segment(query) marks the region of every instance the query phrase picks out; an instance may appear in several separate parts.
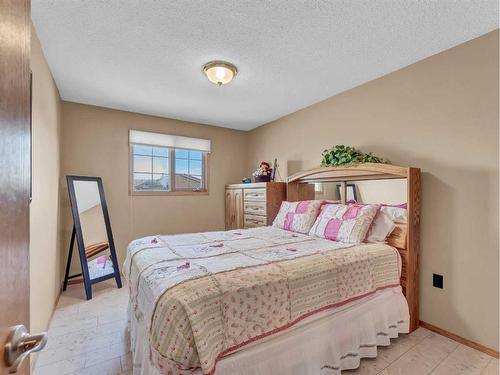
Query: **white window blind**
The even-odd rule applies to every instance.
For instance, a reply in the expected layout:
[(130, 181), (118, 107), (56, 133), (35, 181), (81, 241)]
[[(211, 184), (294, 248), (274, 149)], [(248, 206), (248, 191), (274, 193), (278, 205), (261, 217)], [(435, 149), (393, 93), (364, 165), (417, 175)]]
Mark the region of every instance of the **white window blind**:
[(206, 139), (195, 138), (150, 132), (130, 130), (129, 135), (129, 141), (130, 143), (147, 145), (165, 147), (176, 149), (194, 150), (203, 152), (210, 153), (211, 149), (211, 141)]

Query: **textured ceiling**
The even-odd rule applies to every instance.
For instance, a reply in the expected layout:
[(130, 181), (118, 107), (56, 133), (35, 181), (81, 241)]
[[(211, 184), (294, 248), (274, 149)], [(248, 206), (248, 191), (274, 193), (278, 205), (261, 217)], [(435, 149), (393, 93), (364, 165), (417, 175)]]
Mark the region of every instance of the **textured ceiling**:
[[(32, 0), (32, 18), (54, 78), (64, 100), (246, 130), (268, 122), (493, 30), (498, 27), (498, 2), (494, 0), (379, 0), (316, 1), (312, 0), (225, 0), (176, 0)], [(212, 59), (228, 60), (238, 66), (239, 74), (229, 85), (218, 87), (208, 82), (201, 72), (202, 65)]]

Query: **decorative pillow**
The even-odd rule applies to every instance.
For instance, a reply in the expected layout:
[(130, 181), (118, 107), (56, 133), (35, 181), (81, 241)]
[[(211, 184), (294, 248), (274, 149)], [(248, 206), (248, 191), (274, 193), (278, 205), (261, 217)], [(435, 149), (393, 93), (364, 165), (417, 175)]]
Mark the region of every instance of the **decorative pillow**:
[(338, 204), (327, 204), (322, 206), (321, 212), (316, 220), (309, 233), (311, 235), (342, 242), (349, 243), (360, 243), (364, 241), (372, 223), (381, 206), (377, 205), (372, 205), (350, 204), (346, 205)]
[[(381, 212), (384, 212), (393, 222), (398, 223), (407, 223), (407, 203), (403, 203), (401, 204), (380, 204), (381, 208)], [(364, 203), (359, 203), (354, 200), (349, 200), (347, 204), (362, 204)]]
[(283, 229), (304, 234), (308, 233), (315, 221), (322, 202), (321, 200), (311, 200), (307, 201), (301, 201), (293, 202), (283, 201), (281, 205), (280, 210), (273, 223), (273, 226)]

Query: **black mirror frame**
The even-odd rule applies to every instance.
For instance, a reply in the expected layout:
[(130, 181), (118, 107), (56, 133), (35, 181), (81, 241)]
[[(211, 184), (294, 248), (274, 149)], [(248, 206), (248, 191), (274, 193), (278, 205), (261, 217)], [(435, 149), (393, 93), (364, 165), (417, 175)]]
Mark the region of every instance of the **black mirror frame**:
[[(354, 201), (358, 202), (357, 201), (356, 185), (354, 184), (346, 184), (346, 191), (348, 194), (348, 189), (351, 188), (352, 188), (353, 196)], [(337, 184), (336, 186), (339, 199), (340, 200), (342, 200), (342, 186), (341, 184)], [(348, 201), (347, 197), (347, 193), (346, 195), (345, 200), (346, 203)]]
[[(87, 300), (92, 299), (92, 285), (108, 279), (115, 278), (118, 289), (122, 287), (121, 279), (110, 222), (108, 210), (103, 188), (102, 179), (98, 177), (68, 175), (66, 176), (73, 220), (74, 224), (73, 228), (64, 281), (63, 290), (67, 290), (68, 280), (72, 278), (82, 276), (84, 284)], [(88, 270), (88, 266), (85, 251), (85, 247), (74, 187), (74, 181), (93, 181), (97, 183), (99, 192), (101, 205), (103, 213), (112, 263), (114, 272), (94, 279), (90, 279)], [(78, 246), (80, 261), (82, 269), (82, 273), (80, 274), (69, 276), (70, 269), (75, 237)]]

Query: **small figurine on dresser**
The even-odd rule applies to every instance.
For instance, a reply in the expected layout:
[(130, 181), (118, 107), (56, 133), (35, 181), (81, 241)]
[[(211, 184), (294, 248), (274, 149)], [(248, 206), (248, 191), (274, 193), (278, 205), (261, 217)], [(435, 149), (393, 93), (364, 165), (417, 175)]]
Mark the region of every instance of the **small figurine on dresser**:
[(254, 180), (255, 178), (255, 182), (270, 182), (271, 180), (272, 172), (273, 170), (268, 162), (264, 161), (262, 161), (259, 167), (253, 174)]

